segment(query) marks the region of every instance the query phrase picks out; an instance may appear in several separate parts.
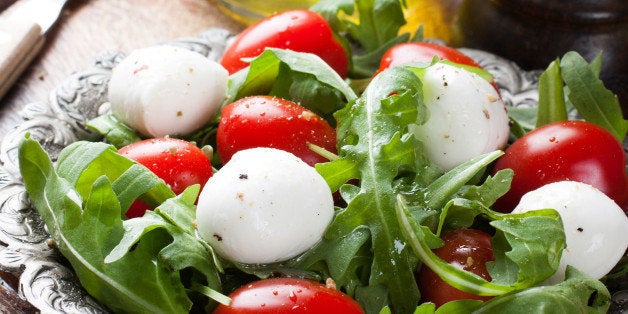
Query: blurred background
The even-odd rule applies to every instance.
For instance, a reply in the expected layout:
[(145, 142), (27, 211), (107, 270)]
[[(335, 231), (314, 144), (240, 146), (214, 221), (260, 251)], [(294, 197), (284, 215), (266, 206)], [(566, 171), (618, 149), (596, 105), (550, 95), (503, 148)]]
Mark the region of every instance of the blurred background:
[[(603, 66), (601, 77), (607, 87), (617, 94), (624, 109), (624, 116), (628, 116), (628, 1), (624, 0), (406, 0), (407, 7), (404, 13), (409, 24), (401, 31), (412, 31), (421, 23), (424, 27), (425, 38), (437, 38), (454, 47), (465, 47), (485, 50), (514, 61), (525, 70), (543, 69), (557, 58), (572, 50), (578, 52), (589, 61), (593, 60), (599, 52), (603, 52)], [(215, 0), (222, 11), (240, 23), (249, 25), (274, 12), (298, 8), (307, 8), (318, 1), (312, 0), (291, 0), (268, 1), (244, 0)]]

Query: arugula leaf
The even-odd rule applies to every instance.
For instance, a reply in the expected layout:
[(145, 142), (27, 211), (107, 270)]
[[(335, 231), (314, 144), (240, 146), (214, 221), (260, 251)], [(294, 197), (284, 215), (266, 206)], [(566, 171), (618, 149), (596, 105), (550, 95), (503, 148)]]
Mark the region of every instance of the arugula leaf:
[[(38, 142), (27, 137), (21, 141), (18, 150), (19, 163), (26, 189), (45, 223), (59, 250), (72, 266), (83, 287), (95, 298), (115, 311), (163, 313), (161, 312), (187, 312), (193, 306), (179, 271), (190, 267), (204, 275), (192, 283), (206, 285), (213, 289), (220, 289), (217, 271), (211, 252), (193, 233), (193, 203), (198, 193), (198, 187), (188, 189), (177, 198), (168, 198), (174, 194), (147, 169), (117, 154), (112, 146), (101, 143), (78, 142), (67, 147), (59, 156), (57, 169)], [(139, 182), (149, 182), (147, 186), (138, 191), (153, 191), (157, 199), (166, 199), (156, 212), (151, 212), (145, 217), (122, 221), (122, 204), (129, 204), (133, 196), (143, 192), (129, 192), (126, 187), (135, 185), (128, 180), (135, 176)], [(141, 225), (146, 227), (139, 237), (132, 237), (137, 233), (127, 225)], [(129, 238), (135, 239), (132, 246), (124, 246)]]
[(370, 248), (368, 241), (370, 238), (370, 233), (366, 228), (360, 227), (355, 230), (347, 236), (333, 239), (323, 239), (318, 245), (311, 249), (301, 256), (286, 265), (290, 267), (302, 269), (313, 269), (315, 264), (324, 260), (329, 267), (321, 269), (323, 275), (333, 278), (337, 286), (343, 288), (348, 294), (353, 295), (357, 287), (364, 285), (363, 269), (368, 268), (372, 260)]
[[(492, 211), (482, 203), (463, 199), (453, 199), (443, 210), (439, 230), (450, 224), (449, 228), (470, 227), (476, 216), (481, 216), (490, 221), (489, 225), (496, 229), (495, 235), (492, 240), (493, 251), (496, 258), (495, 262), (487, 263), (487, 268), (493, 279), (493, 283), (510, 286), (516, 289), (526, 288), (544, 280), (553, 274), (557, 268), (565, 245), (565, 237), (560, 216), (555, 210), (549, 209), (530, 214), (502, 214)], [(455, 227), (451, 225), (453, 221), (459, 222)], [(467, 221), (467, 225), (459, 223)]]
[(572, 267), (568, 266), (565, 281), (553, 286), (541, 286), (528, 289), (512, 294), (490, 300), (477, 309), (474, 313), (537, 313), (546, 312), (549, 308), (552, 312), (573, 313), (606, 313), (610, 306), (610, 294), (606, 287), (599, 281), (587, 276), (586, 274)]
[(595, 65), (590, 66), (583, 57), (576, 52), (567, 52), (563, 57), (560, 63), (563, 80), (569, 88), (568, 98), (585, 120), (595, 123), (603, 127), (612, 133), (621, 143), (628, 132), (628, 120), (624, 120), (618, 98), (610, 90), (606, 89), (602, 81), (598, 77), (598, 73), (594, 71)]
[(357, 0), (357, 4), (359, 19), (359, 23), (348, 23), (348, 30), (351, 37), (357, 40), (366, 51), (371, 51), (378, 50), (392, 39), (396, 39), (399, 29), (406, 23), (400, 1)]
[[(451, 301), (442, 305), (436, 310), (434, 303), (424, 303), (417, 307), (415, 314), (480, 313), (513, 313), (517, 314), (538, 313), (607, 313), (611, 303), (609, 291), (602, 283), (588, 276), (584, 273), (568, 265), (565, 281), (553, 286), (538, 286), (497, 297), (485, 302), (477, 300), (461, 300)], [(379, 313), (392, 313), (388, 308)]]
[(510, 133), (510, 137), (509, 142), (513, 142), (517, 139), (524, 135), (528, 132), (534, 129), (536, 126), (538, 107), (507, 107), (508, 113), (509, 118), (511, 123)]
[(462, 195), (463, 198), (474, 201), (478, 201), (485, 206), (489, 207), (494, 204), (497, 199), (508, 192), (514, 173), (513, 169), (504, 169), (499, 171), (493, 176), (488, 176), (480, 186), (469, 186), (467, 190)]
[(330, 163), (320, 163), (315, 165), (315, 169), (320, 173), (326, 173), (323, 177), (327, 183), (330, 187), (333, 192), (337, 190), (348, 181), (351, 179), (357, 179), (359, 176), (359, 171), (358, 164), (348, 159), (337, 159)]
[(104, 174), (109, 178), (121, 204), (122, 211), (125, 212), (137, 197), (150, 206), (157, 206), (167, 199), (175, 196), (168, 186), (159, 178), (146, 168), (123, 156), (118, 154), (115, 148), (110, 145), (99, 142), (80, 142), (72, 143), (60, 152), (57, 162), (57, 173), (65, 179), (84, 197), (95, 180)]
[(509, 107), (508, 112), (513, 124), (511, 128), (511, 142), (533, 129), (552, 122), (577, 118), (571, 113), (575, 109), (580, 118), (603, 127), (614, 135), (621, 143), (628, 133), (628, 120), (624, 119), (621, 107), (617, 96), (607, 89), (599, 78), (602, 65), (602, 54), (598, 54), (589, 64), (581, 55), (574, 51), (569, 51), (564, 56), (552, 62), (541, 75), (539, 79), (539, 102), (537, 108)]
[[(395, 67), (379, 74), (367, 88), (361, 97), (337, 113), (339, 157), (331, 162), (317, 165), (317, 170), (335, 187), (350, 179), (359, 179), (360, 187), (348, 184), (341, 186), (341, 194), (347, 203), (347, 207), (340, 210), (326, 234), (326, 238), (331, 241), (346, 237), (357, 229), (367, 227), (370, 233), (373, 255), (368, 286), (356, 289), (356, 298), (363, 302), (357, 292), (359, 291), (372, 298), (374, 293), (382, 293), (374, 287), (382, 286), (386, 289), (393, 309), (400, 313), (408, 313), (418, 303), (418, 289), (412, 275), (418, 263), (417, 257), (409, 250), (395, 213), (397, 194), (402, 193), (413, 198), (419, 209), (417, 216), (427, 220), (433, 215), (430, 211), (438, 211), (469, 182), (481, 172), (503, 152), (498, 151), (481, 156), (456, 168), (434, 180), (436, 172), (422, 153), (422, 144), (409, 133), (408, 126), (416, 123), (425, 110), (422, 98), (422, 84), (412, 67)], [(441, 244), (440, 238), (433, 236), (430, 241), (434, 247)], [(327, 259), (330, 268), (335, 267), (334, 262)]]
[(417, 305), (419, 295), (413, 273), (418, 261), (411, 251), (406, 248), (394, 213), (395, 193), (392, 183), (403, 168), (413, 169), (417, 173), (417, 146), (414, 139), (407, 129), (407, 125), (416, 121), (418, 109), (422, 104), (422, 96), (421, 82), (412, 72), (404, 68), (395, 68), (383, 72), (374, 79), (360, 98), (337, 113), (339, 145), (339, 159), (316, 167), (324, 177), (335, 176), (335, 164), (355, 164), (352, 168), (358, 171), (350, 171), (346, 174), (352, 176), (359, 173), (360, 187), (350, 188), (352, 195), (348, 201), (347, 207), (339, 212), (326, 233), (326, 239), (338, 239), (351, 234), (357, 228), (366, 226), (371, 234), (373, 261), (370, 271), (369, 286), (383, 285), (387, 290), (393, 306), (398, 313), (407, 313)]
[(355, 295), (357, 300), (360, 300), (360, 305), (362, 306), (366, 313), (376, 313), (384, 309), (388, 308), (387, 288), (381, 286), (371, 286), (357, 287)]
[(623, 119), (623, 114), (617, 96), (607, 89), (599, 78), (602, 62), (601, 53), (589, 64), (578, 52), (571, 51), (566, 53), (563, 57), (553, 61), (541, 75), (539, 79), (539, 101), (537, 114), (536, 127), (553, 122), (568, 119), (568, 109), (573, 106), (584, 120), (597, 124), (609, 131), (621, 142), (628, 133), (628, 120)]
[(56, 174), (50, 160), (37, 141), (26, 139), (19, 144), (20, 169), (24, 177), (26, 189), (47, 226), (60, 251), (69, 261), (85, 289), (98, 300), (115, 311), (162, 312), (166, 311), (175, 312), (187, 311), (191, 306), (177, 272), (172, 272), (154, 257), (165, 239), (163, 234), (153, 233), (138, 245), (133, 252), (114, 264), (107, 265), (103, 262), (104, 258), (123, 233), (120, 206), (107, 178), (102, 176), (95, 180), (87, 199), (84, 204), (67, 181)]
[(479, 276), (469, 272), (461, 270), (457, 267), (442, 260), (431, 251), (432, 247), (427, 243), (435, 241), (438, 237), (430, 232), (428, 227), (420, 224), (413, 218), (402, 196), (398, 194), (396, 205), (396, 213), (403, 235), (410, 246), (423, 263), (423, 267), (429, 267), (445, 281), (452, 286), (460, 290), (481, 295), (499, 295), (512, 291), (512, 288), (491, 283)]
[(536, 127), (538, 127), (552, 122), (566, 120), (568, 119), (566, 108), (564, 90), (564, 85), (560, 70), (560, 60), (554, 60), (548, 67), (539, 77), (539, 97), (536, 123)]
[[(422, 39), (420, 35), (410, 39), (410, 33), (399, 34), (400, 30), (406, 23), (403, 12), (404, 1), (394, 0), (360, 0), (350, 1), (322, 0), (309, 9), (318, 12), (328, 20), (334, 31), (347, 37), (350, 41), (346, 45), (351, 52), (352, 59), (349, 77), (358, 78), (370, 77), (377, 69), (383, 55), (388, 49), (396, 44), (406, 42), (410, 40), (417, 41)], [(416, 34), (422, 34), (420, 27)]]
[(323, 16), (334, 30), (339, 33), (346, 32), (346, 22), (344, 18), (341, 18), (341, 14), (350, 18), (354, 13), (356, 5), (355, 0), (319, 0), (308, 9), (317, 12)]
[[(105, 263), (113, 263), (120, 259), (133, 250), (136, 245), (149, 233), (157, 229), (164, 229), (172, 238), (172, 242), (163, 248), (158, 255), (169, 267), (175, 270), (182, 270), (188, 268), (192, 268), (202, 273), (204, 277), (206, 285), (213, 288), (205, 288), (210, 290), (219, 289), (221, 284), (218, 274), (222, 269), (213, 249), (204, 242), (197, 239), (194, 225), (196, 209), (194, 205), (200, 188), (197, 184), (188, 188), (178, 196), (167, 200), (153, 211), (147, 211), (143, 217), (124, 221), (123, 225), (125, 232), (123, 237), (120, 241), (105, 258)], [(213, 294), (219, 298), (221, 298), (221, 294)]]
[(430, 209), (440, 209), (449, 201), (454, 194), (458, 191), (479, 172), (487, 167), (490, 163), (494, 161), (504, 153), (500, 151), (493, 152), (478, 156), (460, 165), (449, 171), (431, 183), (425, 190), (426, 207)]
[(408, 33), (397, 35), (401, 27), (406, 24), (400, 1), (388, 1), (365, 0), (357, 2), (359, 14), (359, 21), (357, 24), (353, 23), (347, 23), (349, 36), (358, 42), (360, 46), (366, 53), (359, 55), (354, 52), (352, 55), (352, 69), (351, 73), (357, 76), (371, 76), (374, 71), (378, 68), (381, 58), (388, 49), (398, 43), (406, 42), (411, 38)]
[(141, 137), (131, 128), (121, 122), (112, 114), (104, 114), (88, 121), (87, 120), (86, 126), (104, 136), (106, 140), (117, 148), (120, 148), (127, 145), (141, 140)]
[(486, 264), (493, 281), (490, 282), (477, 275), (463, 270), (442, 260), (431, 251), (430, 238), (435, 237), (427, 227), (419, 224), (411, 214), (403, 196), (398, 196), (396, 212), (405, 237), (414, 251), (421, 259), (426, 267), (430, 268), (449, 284), (463, 291), (480, 295), (501, 295), (533, 286), (548, 278), (556, 271), (565, 243), (565, 238), (559, 214), (553, 210), (545, 210), (520, 214), (501, 214), (492, 211), (480, 203), (460, 198), (451, 200), (442, 211), (438, 234), (444, 228), (454, 229), (471, 226), (475, 217), (481, 215), (487, 219), (491, 220), (490, 225), (495, 228), (495, 234), (492, 239), (492, 243), (495, 261)]
[(332, 126), (337, 122), (333, 118), (333, 113), (348, 102), (357, 98), (356, 94), (346, 82), (330, 67), (324, 61), (314, 54), (271, 48), (267, 48), (263, 53), (251, 61), (250, 67), (234, 74), (230, 78), (228, 103), (249, 95), (271, 95), (294, 101), (318, 114), (327, 120)]

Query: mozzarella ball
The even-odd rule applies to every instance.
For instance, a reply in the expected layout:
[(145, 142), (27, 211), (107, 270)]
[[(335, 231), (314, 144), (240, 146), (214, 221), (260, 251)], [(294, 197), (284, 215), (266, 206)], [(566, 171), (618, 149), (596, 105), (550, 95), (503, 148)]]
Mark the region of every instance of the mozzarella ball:
[(424, 98), (428, 113), (427, 121), (423, 124), (411, 125), (410, 130), (424, 145), (425, 152), (429, 160), (446, 171), (451, 169), (477, 156), (501, 149), (506, 145), (509, 135), (509, 119), (503, 101), (493, 86), (487, 81), (476, 74), (448, 64), (438, 63), (427, 68), (422, 79)]
[(628, 248), (628, 218), (621, 208), (611, 199), (597, 189), (587, 184), (573, 181), (561, 181), (554, 183), (548, 184), (527, 193), (523, 196), (513, 212), (520, 213), (532, 210), (548, 208), (555, 209), (561, 216), (566, 237), (566, 248), (563, 252), (557, 272), (545, 282), (548, 284), (554, 284), (564, 280), (566, 265), (572, 265), (592, 277), (598, 279), (604, 276), (617, 264)]
[(201, 192), (198, 202), (196, 217), (199, 236), (211, 245), (218, 254), (231, 261), (248, 264), (264, 264), (284, 261), (304, 252), (320, 241), (334, 214), (333, 198), (330, 188), (316, 170), (291, 153), (273, 148), (254, 148), (237, 152), (232, 159), (210, 178)]
[(119, 120), (146, 136), (153, 137), (163, 137), (169, 135), (183, 135), (188, 134), (202, 127), (216, 114), (227, 95), (228, 72), (219, 64), (195, 52), (184, 48), (169, 46), (154, 46), (133, 51), (114, 68), (108, 87), (109, 97), (112, 112)]

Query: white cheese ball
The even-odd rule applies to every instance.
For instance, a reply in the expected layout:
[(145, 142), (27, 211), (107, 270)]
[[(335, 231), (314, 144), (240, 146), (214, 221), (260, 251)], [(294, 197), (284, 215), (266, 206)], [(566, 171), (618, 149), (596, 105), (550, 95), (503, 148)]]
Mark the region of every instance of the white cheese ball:
[(219, 64), (197, 53), (184, 48), (164, 45), (144, 48), (133, 51), (114, 68), (108, 87), (112, 113), (121, 121), (148, 137), (161, 137), (169, 135), (183, 135), (188, 134), (200, 128), (209, 121), (212, 116), (216, 114), (227, 95), (228, 72)]
[(208, 180), (199, 197), (196, 216), (199, 235), (215, 249), (218, 254), (231, 261), (248, 264), (264, 264), (284, 261), (304, 252), (320, 241), (334, 214), (333, 198), (329, 186), (316, 170), (291, 153), (273, 148), (254, 148), (237, 152), (232, 159)]
[(566, 248), (563, 252), (558, 270), (555, 274), (546, 281), (547, 284), (555, 284), (564, 280), (566, 265), (572, 265), (592, 277), (598, 279), (604, 276), (617, 264), (628, 248), (628, 218), (621, 208), (611, 199), (594, 187), (587, 184), (573, 181), (561, 181), (554, 183), (548, 184), (527, 193), (523, 196), (513, 212), (520, 213), (532, 210), (548, 208), (555, 209), (560, 215), (563, 222), (566, 238)]
[(438, 63), (427, 68), (422, 79), (424, 99), (428, 112), (427, 122), (420, 125), (411, 125), (410, 129), (417, 139), (423, 142), (426, 154), (429, 160), (444, 170), (447, 171), (477, 156), (501, 149), (506, 145), (509, 135), (509, 121), (505, 106), (498, 93), (490, 83), (476, 74), (448, 64)]

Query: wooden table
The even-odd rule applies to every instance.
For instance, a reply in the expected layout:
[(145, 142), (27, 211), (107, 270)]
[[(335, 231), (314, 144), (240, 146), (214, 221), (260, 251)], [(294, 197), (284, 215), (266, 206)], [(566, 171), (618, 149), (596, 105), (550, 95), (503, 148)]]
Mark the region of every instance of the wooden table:
[(8, 94), (0, 102), (0, 134), (4, 134), (21, 120), (15, 113), (27, 103), (35, 101), (46, 101), (49, 92), (53, 89), (64, 79), (76, 71), (88, 68), (96, 56), (105, 51), (111, 50), (127, 52), (162, 41), (179, 37), (194, 36), (208, 28), (218, 26), (236, 32), (242, 29), (240, 25), (221, 13), (214, 3), (208, 0), (72, 0), (68, 4), (55, 28), (50, 32), (46, 46)]
[[(22, 121), (17, 113), (26, 103), (48, 100), (48, 93), (74, 72), (88, 68), (96, 56), (105, 51), (112, 50), (126, 52), (172, 38), (195, 36), (209, 27), (223, 27), (235, 33), (244, 28), (221, 13), (214, 3), (209, 0), (73, 0), (68, 3), (56, 27), (50, 32), (45, 46), (40, 54), (5, 97), (0, 100), (0, 134), (5, 134)], [(35, 309), (17, 295), (17, 281), (6, 273), (4, 282), (0, 282), (0, 313), (33, 313)], [(0, 10), (16, 0), (0, 0)]]

